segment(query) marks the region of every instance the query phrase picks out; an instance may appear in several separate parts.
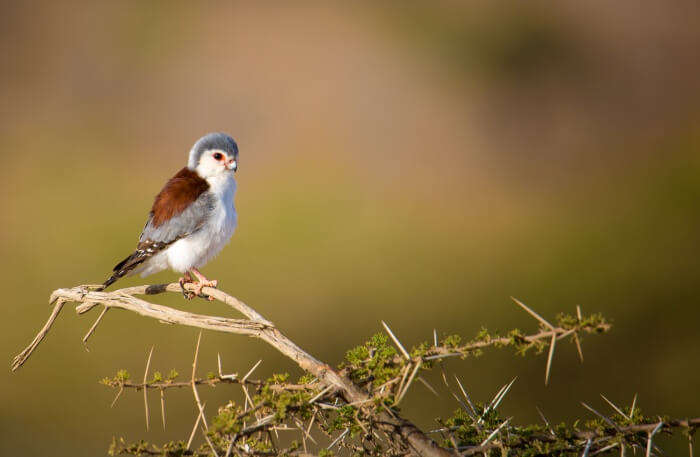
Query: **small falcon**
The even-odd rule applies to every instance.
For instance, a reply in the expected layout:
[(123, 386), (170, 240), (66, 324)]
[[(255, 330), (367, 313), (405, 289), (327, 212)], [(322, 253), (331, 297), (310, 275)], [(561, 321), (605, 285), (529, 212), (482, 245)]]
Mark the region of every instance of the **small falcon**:
[(156, 197), (135, 251), (114, 267), (112, 275), (106, 280), (100, 290), (103, 290), (122, 277), (138, 273), (143, 277), (169, 268), (184, 275), (179, 280), (181, 287), (186, 283), (196, 283), (195, 294), (184, 293), (189, 300), (196, 295), (202, 296), (202, 287), (217, 287), (218, 281), (208, 279), (198, 270), (219, 253), (228, 242), (236, 227), (237, 217), (234, 205), (234, 195), (236, 188), (234, 174), (238, 165), (238, 148), (236, 142), (228, 135), (221, 133), (210, 133), (198, 140), (190, 150), (188, 164), (168, 181)]

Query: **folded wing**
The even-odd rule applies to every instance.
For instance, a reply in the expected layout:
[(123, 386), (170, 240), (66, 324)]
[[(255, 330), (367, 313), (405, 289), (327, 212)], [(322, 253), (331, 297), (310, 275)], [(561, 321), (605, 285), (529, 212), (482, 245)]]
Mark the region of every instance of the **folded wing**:
[(184, 168), (170, 180), (156, 197), (152, 208), (135, 251), (121, 262), (114, 267), (113, 273), (103, 285), (102, 289), (107, 287), (123, 276), (127, 275), (150, 258), (159, 253), (178, 240), (194, 233), (204, 225), (214, 210), (215, 200), (212, 194), (208, 192), (209, 184), (196, 173), (188, 168)]

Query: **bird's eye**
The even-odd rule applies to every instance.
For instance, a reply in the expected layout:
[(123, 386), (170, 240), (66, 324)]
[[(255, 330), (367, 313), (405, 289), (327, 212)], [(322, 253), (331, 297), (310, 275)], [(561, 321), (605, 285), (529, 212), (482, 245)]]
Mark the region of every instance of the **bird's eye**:
[(213, 158), (218, 161), (219, 161), (223, 159), (223, 155), (224, 154), (217, 152), (213, 154)]

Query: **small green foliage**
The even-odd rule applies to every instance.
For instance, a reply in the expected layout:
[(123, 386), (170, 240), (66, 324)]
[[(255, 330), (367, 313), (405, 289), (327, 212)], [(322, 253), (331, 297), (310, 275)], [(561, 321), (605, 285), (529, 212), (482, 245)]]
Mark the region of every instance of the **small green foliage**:
[[(112, 440), (110, 445), (108, 449), (108, 455), (110, 456), (114, 456), (119, 454), (118, 449), (118, 444), (116, 438), (117, 437), (112, 437)], [(123, 438), (121, 440), (123, 443)]]
[(350, 350), (346, 354), (346, 361), (340, 367), (348, 370), (350, 378), (356, 383), (361, 385), (370, 382), (376, 387), (396, 377), (404, 366), (405, 360), (401, 359), (395, 360), (397, 355), (396, 349), (389, 344), (387, 336), (383, 334), (374, 334), (371, 339), (362, 345)]
[(509, 340), (508, 345), (514, 346), (516, 350), (516, 354), (524, 356), (526, 354), (527, 348), (529, 344), (525, 339), (522, 331), (518, 329), (513, 329), (506, 335)]
[(230, 402), (226, 406), (219, 408), (218, 414), (212, 419), (211, 431), (215, 433), (228, 434), (238, 433), (242, 429), (243, 423), (243, 418), (238, 417), (244, 412), (241, 408), (236, 406), (234, 402)]
[(412, 349), (410, 353), (411, 358), (415, 359), (424, 357), (428, 352), (429, 351), (431, 346), (426, 342), (424, 342), (413, 348)]
[(107, 453), (111, 456), (129, 454), (127, 455), (144, 456), (158, 454), (168, 457), (180, 457), (187, 456), (204, 457), (208, 455), (208, 449), (201, 448), (194, 452), (189, 449), (184, 441), (173, 441), (166, 443), (159, 447), (148, 443), (142, 440), (136, 443), (131, 444), (127, 444), (122, 437), (118, 442), (114, 437)]
[(480, 331), (479, 331), (474, 339), (475, 341), (479, 342), (488, 343), (491, 339), (492, 338), (488, 331), (489, 330), (485, 327), (481, 327)]
[(175, 369), (171, 369), (167, 377), (167, 380), (172, 381), (174, 381), (179, 375), (179, 374)]
[(450, 348), (455, 349), (459, 347), (461, 342), (461, 336), (454, 334), (456, 335), (450, 335), (444, 338), (443, 342), (442, 340), (442, 345), (448, 348)]
[(102, 378), (99, 382), (104, 385), (111, 387), (120, 387), (130, 379), (130, 375), (126, 370), (122, 369), (118, 370), (115, 376), (111, 378), (107, 377)]
[(563, 313), (559, 313), (556, 317), (556, 321), (558, 326), (568, 329), (573, 328), (579, 323), (577, 316), (570, 314)]
[(122, 369), (118, 371), (116, 375), (116, 379), (121, 382), (125, 382), (129, 380), (130, 379), (130, 375), (127, 370), (123, 369)]
[(567, 330), (577, 328), (588, 332), (601, 333), (608, 331), (612, 325), (599, 313), (595, 313), (587, 316), (582, 316), (580, 320), (577, 316), (571, 314), (559, 313), (556, 318), (556, 321), (558, 326)]
[(298, 383), (299, 384), (309, 384), (313, 382), (316, 378), (311, 374), (310, 373), (306, 373), (299, 378)]
[(319, 451), (319, 457), (332, 457), (335, 455), (333, 451), (327, 449), (323, 449)]
[(178, 457), (188, 455), (188, 450), (186, 442), (182, 441), (172, 441), (164, 444), (161, 448), (163, 455), (167, 455), (169, 457)]
[(275, 418), (279, 420), (286, 419), (289, 406), (294, 404), (295, 402), (294, 394), (283, 392), (282, 394), (278, 395), (274, 404), (275, 414)]
[(207, 379), (212, 380), (217, 378), (218, 376), (214, 372), (210, 371), (207, 374)]
[(109, 455), (112, 456), (122, 454), (140, 455), (147, 454), (151, 448), (150, 444), (143, 440), (130, 444), (126, 444), (123, 438), (120, 438), (119, 443), (113, 438), (112, 443), (108, 451)]
[(358, 414), (358, 409), (350, 405), (345, 405), (339, 409), (329, 428), (329, 432), (336, 431), (342, 431), (346, 429), (350, 429), (350, 433), (352, 437), (356, 436), (362, 431), (356, 419), (356, 414)]
[(282, 384), (286, 383), (289, 378), (290, 375), (287, 373), (284, 373), (280, 374), (273, 374), (271, 378), (267, 380), (269, 381), (268, 382), (276, 384)]
[(163, 380), (163, 376), (161, 372), (159, 371), (155, 371), (153, 375), (153, 378), (152, 383), (162, 382)]

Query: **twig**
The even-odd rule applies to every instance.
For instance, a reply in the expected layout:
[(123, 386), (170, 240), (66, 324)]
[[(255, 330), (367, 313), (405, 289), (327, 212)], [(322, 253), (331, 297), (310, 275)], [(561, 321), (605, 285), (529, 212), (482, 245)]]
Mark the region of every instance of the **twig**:
[(164, 390), (160, 388), (161, 413), (163, 429), (165, 430), (166, 428), (166, 424), (165, 405)]
[[(396, 391), (398, 393), (402, 392), (404, 384), (410, 371), (410, 363), (408, 363), (402, 370), (403, 374), (400, 381), (398, 388)], [(383, 387), (384, 387), (394, 382), (395, 382), (396, 377), (395, 379), (391, 380), (383, 385), (382, 385), (380, 389), (379, 388), (380, 394), (383, 393)]]
[(510, 383), (503, 386), (501, 388), (498, 392), (494, 397), (490, 403), (484, 410), (481, 416), (477, 422), (479, 424), (483, 423), (484, 418), (485, 418), (489, 411), (496, 409), (502, 400), (508, 392), (514, 383), (517, 378), (514, 378)]
[(662, 420), (653, 430), (648, 432), (647, 444), (646, 453), (646, 457), (650, 457), (651, 455), (651, 450), (653, 445), (652, 442), (654, 436), (661, 428), (664, 424)]
[(422, 383), (427, 389), (437, 397), (439, 397), (439, 395), (437, 391), (421, 376), (418, 376), (416, 379)]
[(501, 424), (480, 444), (480, 446), (484, 446), (489, 443), (498, 432), (512, 420), (512, 417), (510, 417)]
[(591, 454), (591, 457), (596, 455), (604, 453), (620, 445), (620, 443), (614, 443), (600, 449), (596, 451)]
[(545, 377), (545, 385), (548, 384), (551, 368), (555, 347), (557, 337), (557, 333), (555, 327), (550, 323), (533, 310), (523, 303), (512, 296), (511, 298), (513, 301), (527, 312), (534, 317), (545, 327), (550, 329), (551, 339), (550, 347), (548, 357), (546, 368)]
[(85, 345), (85, 346), (87, 350), (87, 342), (90, 337), (94, 332), (96, 328), (99, 324), (109, 308), (105, 307), (100, 314), (91, 327), (85, 335), (82, 340)]
[(197, 391), (195, 380), (195, 376), (197, 365), (199, 349), (201, 341), (202, 332), (200, 331), (198, 336), (193, 363), (191, 382), (191, 384), (195, 400), (201, 415), (204, 427), (207, 432), (209, 428), (204, 413), (204, 406), (203, 406)]
[[(211, 449), (214, 455), (214, 457), (219, 457), (213, 444), (207, 434), (207, 429), (203, 427), (202, 429), (202, 433), (205, 439), (205, 440)], [(204, 424), (204, 420), (202, 423)]]
[(11, 364), (11, 370), (15, 371), (24, 364), (36, 348), (43, 340), (61, 311), (66, 301), (57, 297), (52, 294), (50, 304), (55, 303), (54, 309), (45, 324), (32, 341), (23, 351), (14, 358)]
[(552, 435), (552, 436), (556, 436), (556, 435), (549, 422), (546, 418), (543, 413), (539, 408), (540, 407), (535, 407), (546, 426), (549, 430)]
[(410, 356), (404, 347), (389, 327), (383, 320), (381, 323), (389, 335), (407, 360), (411, 360)]
[(517, 379), (517, 377), (516, 377), (512, 379), (510, 383), (505, 386), (503, 390), (500, 394), (498, 398), (493, 404), (494, 405), (490, 408), (495, 410), (500, 404), (501, 402), (505, 397)]
[(333, 387), (334, 386), (328, 386), (322, 390), (316, 395), (308, 401), (309, 405), (313, 403), (320, 398), (330, 391)]
[(555, 349), (556, 341), (556, 334), (553, 329), (552, 336), (548, 357), (546, 368), (545, 377), (545, 385), (548, 385), (551, 369)]
[(124, 386), (122, 385), (119, 390), (117, 394), (113, 400), (110, 406), (112, 409), (123, 392)]
[(329, 450), (333, 447), (343, 438), (349, 433), (350, 429), (348, 428), (347, 428), (326, 448)]
[(242, 383), (246, 383), (245, 382), (248, 378), (254, 371), (262, 362), (262, 359), (260, 359), (248, 372), (241, 380)]
[(599, 417), (604, 420), (607, 424), (616, 429), (620, 428), (612, 421), (606, 416), (600, 413), (590, 406), (583, 402), (580, 403), (587, 409), (592, 412)]
[[(191, 387), (192, 381), (184, 381), (180, 382), (166, 381), (149, 382), (145, 384), (141, 383), (125, 382), (110, 380), (107, 383), (112, 387), (122, 387), (140, 390), (146, 387), (153, 389), (165, 389)], [(244, 382), (235, 378), (231, 379), (228, 375), (220, 378), (195, 378), (195, 384), (200, 385), (215, 386), (219, 384), (237, 384), (257, 388), (261, 387), (266, 384), (259, 380), (251, 380), (249, 379)], [(316, 390), (313, 386), (302, 384), (267, 384), (273, 391), (292, 390)]]
[(694, 457), (693, 442), (693, 435), (692, 433), (688, 433), (688, 439), (689, 453), (689, 457)]
[(537, 313), (529, 307), (517, 299), (513, 297), (511, 297), (512, 300), (527, 312), (539, 321), (547, 328), (554, 331), (554, 327)]
[(472, 417), (476, 417), (477, 414), (472, 402), (469, 396), (463, 386), (461, 382), (455, 374), (454, 376), (455, 380), (456, 380), (461, 391), (463, 395), (466, 400), (468, 405), (471, 412)]
[(627, 419), (630, 419), (630, 417), (628, 416), (619, 408), (602, 394), (599, 395), (618, 413), (622, 416)]
[(422, 361), (418, 361), (420, 362), (416, 363), (415, 367), (412, 372), (402, 391), (397, 399), (394, 404), (395, 405), (399, 404), (405, 395), (413, 381), (415, 377), (417, 372), (420, 368), (422, 364)]
[(190, 449), (193, 440), (197, 429), (203, 416), (203, 407), (207, 404), (205, 403), (204, 402), (202, 409), (199, 410), (197, 416), (195, 423), (190, 436), (187, 443), (187, 448)]
[[(579, 356), (580, 362), (583, 363), (584, 359), (584, 358), (580, 341), (577, 331), (574, 334), (574, 341), (576, 345), (578, 354)], [(576, 307), (577, 313), (577, 317), (579, 324), (581, 323), (582, 319), (582, 313), (581, 308), (578, 304)]]
[[(146, 430), (149, 431), (149, 412), (147, 392), (147, 387), (144, 387), (143, 391), (145, 411), (146, 421)], [(147, 381), (150, 364), (154, 348), (153, 345), (150, 350), (146, 364), (143, 381), (145, 385)], [(105, 308), (104, 313), (108, 308)]]
[[(505, 347), (513, 344), (513, 339), (509, 337), (494, 337), (486, 340), (471, 342), (462, 346), (456, 347), (447, 347), (443, 346), (435, 347), (431, 347), (422, 358), (425, 361), (437, 360), (449, 357), (458, 357), (467, 355), (475, 351), (489, 347)], [(532, 345), (542, 340), (551, 340), (554, 334), (557, 339), (570, 334), (575, 334), (582, 331), (591, 332), (608, 331), (612, 326), (604, 321), (593, 325), (582, 323), (573, 328), (569, 328), (555, 327), (529, 335), (520, 337), (521, 340)]]
[(237, 439), (237, 434), (232, 437), (232, 438), (226, 452), (225, 457), (230, 457), (231, 454), (234, 446)]

